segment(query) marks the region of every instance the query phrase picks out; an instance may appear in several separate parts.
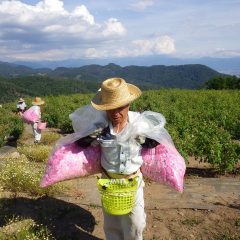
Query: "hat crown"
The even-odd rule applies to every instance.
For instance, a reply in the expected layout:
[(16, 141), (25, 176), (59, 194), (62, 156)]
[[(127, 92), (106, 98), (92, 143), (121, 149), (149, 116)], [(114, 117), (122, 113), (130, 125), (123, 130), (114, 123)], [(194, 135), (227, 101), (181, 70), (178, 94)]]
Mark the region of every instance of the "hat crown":
[(118, 108), (130, 103), (140, 96), (141, 95), (141, 91), (139, 88), (132, 84), (127, 83), (124, 79), (120, 78), (111, 78), (102, 82), (101, 88), (99, 89), (97, 93), (92, 100), (91, 103), (94, 108), (98, 110), (109, 110)]
[(33, 101), (32, 102), (33, 105), (41, 105), (45, 103), (40, 97), (35, 97)]
[(43, 100), (39, 97), (35, 97), (34, 102), (41, 102)]
[(101, 86), (101, 94), (102, 102), (105, 104), (112, 104), (121, 100), (125, 100), (129, 98), (131, 94), (128, 88), (128, 86), (124, 79), (120, 78), (112, 78), (104, 81)]

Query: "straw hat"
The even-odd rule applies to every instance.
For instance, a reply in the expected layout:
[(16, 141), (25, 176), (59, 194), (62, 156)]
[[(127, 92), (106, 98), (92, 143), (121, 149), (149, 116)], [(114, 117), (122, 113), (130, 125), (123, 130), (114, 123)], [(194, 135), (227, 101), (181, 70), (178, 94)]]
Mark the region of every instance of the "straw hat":
[(35, 98), (32, 102), (33, 105), (41, 105), (45, 103), (40, 97), (35, 97)]
[(100, 89), (92, 100), (91, 103), (94, 108), (98, 110), (109, 110), (121, 107), (133, 101), (141, 95), (141, 90), (137, 87), (134, 85), (126, 83), (124, 79), (120, 78), (111, 78), (102, 82), (101, 89)]
[(21, 98), (17, 101), (20, 102), (24, 102), (24, 100), (25, 99)]

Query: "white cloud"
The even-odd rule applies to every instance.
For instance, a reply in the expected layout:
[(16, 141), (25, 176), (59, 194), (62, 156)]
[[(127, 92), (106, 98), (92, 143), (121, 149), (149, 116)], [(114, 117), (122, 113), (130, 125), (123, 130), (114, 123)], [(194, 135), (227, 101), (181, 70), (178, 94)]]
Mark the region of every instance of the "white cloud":
[(218, 49), (212, 54), (216, 57), (224, 58), (229, 57), (227, 58), (232, 57), (240, 57), (240, 50), (232, 50)]
[(132, 8), (136, 10), (143, 10), (147, 8), (148, 7), (152, 6), (154, 4), (154, 0), (139, 0), (135, 1), (135, 2), (131, 4)]
[(96, 58), (100, 57), (100, 55), (98, 51), (96, 50), (98, 49), (93, 48), (89, 48), (85, 50), (85, 54), (84, 52), (86, 58)]
[(56, 0), (44, 0), (40, 2), (35, 6), (39, 9), (40, 9), (51, 12), (64, 12), (64, 10), (63, 5), (64, 5), (62, 1)]
[[(214, 1), (204, 0), (200, 3), (196, 1), (180, 0), (125, 0), (121, 1), (71, 0), (0, 0), (0, 60), (12, 59), (59, 60), (70, 58), (98, 58), (138, 56), (161, 54), (171, 54), (177, 57), (189, 57), (218, 56), (226, 57), (239, 56), (240, 19), (239, 14), (240, 1), (234, 0), (227, 0)], [(176, 52), (175, 43), (178, 48)]]
[(109, 46), (104, 46), (104, 49), (100, 47), (101, 48), (95, 49), (97, 48), (89, 48), (84, 52), (84, 56), (87, 58), (96, 58), (119, 57), (127, 57), (129, 56), (134, 57), (148, 55), (171, 54), (175, 53), (176, 51), (174, 43), (174, 41), (171, 37), (167, 36), (157, 36), (159, 37), (154, 37), (147, 39), (142, 39), (131, 41), (126, 45), (120, 41), (115, 44), (114, 46), (110, 44)]
[[(43, 57), (52, 58), (55, 52), (57, 57), (64, 57), (59, 49), (65, 49), (66, 58), (72, 51), (69, 49), (80, 49), (76, 52), (83, 52), (84, 49), (103, 44), (107, 41), (122, 37), (127, 32), (120, 21), (115, 18), (106, 19), (103, 23), (96, 23), (92, 14), (90, 13), (85, 5), (76, 6), (72, 11), (67, 11), (64, 7), (63, 1), (57, 0), (44, 0), (39, 2), (35, 5), (30, 5), (23, 3), (20, 1), (4, 1), (0, 2), (0, 40), (1, 48), (8, 48), (7, 56), (16, 56), (16, 58), (30, 58), (31, 56), (34, 58), (39, 55)], [(28, 46), (28, 52), (24, 52), (25, 46)]]
[(102, 33), (105, 37), (113, 36), (117, 36), (124, 35), (126, 31), (122, 25), (118, 20), (114, 18), (112, 18), (108, 19), (103, 26)]
[(96, 23), (94, 21), (94, 17), (92, 16), (84, 5), (82, 5), (77, 7), (76, 7), (72, 13), (73, 16), (78, 18), (79, 17), (81, 18), (90, 24), (94, 25), (92, 24)]
[(171, 54), (175, 52), (176, 51), (174, 41), (171, 37), (167, 36), (161, 36), (159, 37), (155, 37), (150, 39), (142, 40), (137, 40), (133, 41), (134, 51), (134, 52), (136, 56), (140, 55), (157, 54)]
[(72, 58), (99, 58), (116, 57), (139, 56), (154, 54), (170, 54), (175, 52), (174, 40), (168, 36), (153, 37), (149, 39), (127, 40), (127, 45), (124, 41), (123, 37), (127, 32), (122, 23), (117, 19), (113, 17), (105, 20), (102, 24), (96, 22), (93, 15), (88, 11), (87, 7), (83, 5), (75, 7), (72, 11), (67, 11), (64, 7), (63, 2), (58, 0), (46, 0), (38, 2), (36, 5), (28, 5), (18, 1), (3, 1), (0, 5), (0, 42), (1, 46), (0, 54), (8, 59), (23, 60), (58, 60)]

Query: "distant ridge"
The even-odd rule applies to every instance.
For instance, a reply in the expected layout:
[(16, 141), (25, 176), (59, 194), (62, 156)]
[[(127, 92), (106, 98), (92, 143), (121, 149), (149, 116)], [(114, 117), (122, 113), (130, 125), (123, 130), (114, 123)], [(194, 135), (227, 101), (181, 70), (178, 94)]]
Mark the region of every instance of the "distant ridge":
[(113, 63), (103, 66), (95, 64), (72, 68), (63, 67), (59, 67), (53, 70), (49, 68), (43, 68), (35, 69), (21, 65), (13, 64), (4, 62), (0, 62), (0, 76), (7, 78), (25, 76), (47, 76), (55, 78), (72, 79), (79, 81), (84, 81), (98, 83), (107, 78), (114, 77), (120, 77), (124, 78), (129, 82), (141, 85), (144, 89), (155, 88), (168, 88), (195, 89), (201, 87), (205, 82), (214, 77), (222, 74), (204, 65), (198, 64), (192, 64), (172, 66), (157, 65), (149, 66), (130, 66), (122, 67)]
[(185, 57), (178, 58), (171, 56), (161, 54), (163, 55), (153, 55), (133, 57), (109, 58), (83, 59), (70, 59), (50, 61), (45, 60), (33, 61), (19, 61), (13, 62), (19, 65), (27, 66), (33, 68), (49, 68), (54, 69), (58, 67), (79, 67), (93, 64), (106, 65), (110, 63), (114, 63), (121, 66), (128, 66), (132, 65), (139, 66), (166, 65), (165, 66), (181, 65), (190, 64), (201, 64), (209, 67), (221, 73), (236, 75), (240, 76), (240, 57), (231, 57), (227, 58), (219, 57), (203, 57), (197, 58), (191, 57), (183, 58)]

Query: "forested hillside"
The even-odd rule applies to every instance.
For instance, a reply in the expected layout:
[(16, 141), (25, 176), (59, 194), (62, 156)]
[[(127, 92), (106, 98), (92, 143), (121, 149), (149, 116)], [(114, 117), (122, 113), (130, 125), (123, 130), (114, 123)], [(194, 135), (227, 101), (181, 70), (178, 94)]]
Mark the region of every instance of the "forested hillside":
[(99, 84), (92, 82), (79, 81), (70, 79), (56, 79), (48, 77), (40, 76), (29, 76), (25, 77), (11, 78), (8, 79), (0, 78), (0, 103), (12, 101), (16, 101), (20, 97), (28, 97), (53, 95), (54, 96), (64, 94), (81, 93), (85, 93), (94, 92), (99, 88)]
[(90, 81), (95, 83), (111, 77), (123, 77), (129, 82), (134, 83), (143, 87), (143, 89), (175, 88), (188, 89), (196, 89), (202, 87), (206, 81), (214, 77), (223, 75), (206, 66), (198, 64), (193, 64), (174, 66), (155, 65), (150, 67), (142, 66), (128, 66), (124, 67), (114, 64), (109, 64), (105, 66), (97, 65), (90, 65), (74, 68), (59, 67), (54, 70), (48, 69), (33, 69), (23, 66), (11, 64), (3, 63), (0, 62), (0, 76), (7, 78), (26, 76), (47, 76), (56, 78), (73, 79), (81, 81)]
[(204, 83), (215, 76), (221, 76), (221, 74), (206, 66), (198, 64), (194, 64), (175, 66), (169, 66), (157, 65), (149, 67), (139, 66), (131, 66), (123, 67), (113, 64), (109, 64), (105, 66), (95, 65), (91, 65), (78, 68), (58, 68), (49, 74), (53, 76), (70, 77), (79, 79), (83, 80), (86, 79), (92, 81), (100, 81), (107, 78), (117, 76), (122, 77), (133, 83), (142, 85), (148, 88), (176, 88), (195, 89), (203, 86)]
[(33, 69), (29, 67), (27, 67), (23, 65), (19, 65), (11, 63), (5, 62), (1, 62), (0, 60), (0, 76), (5, 77), (9, 77), (24, 76), (28, 76), (38, 74), (46, 74), (52, 71), (51, 70), (51, 69), (46, 68), (40, 69)]

